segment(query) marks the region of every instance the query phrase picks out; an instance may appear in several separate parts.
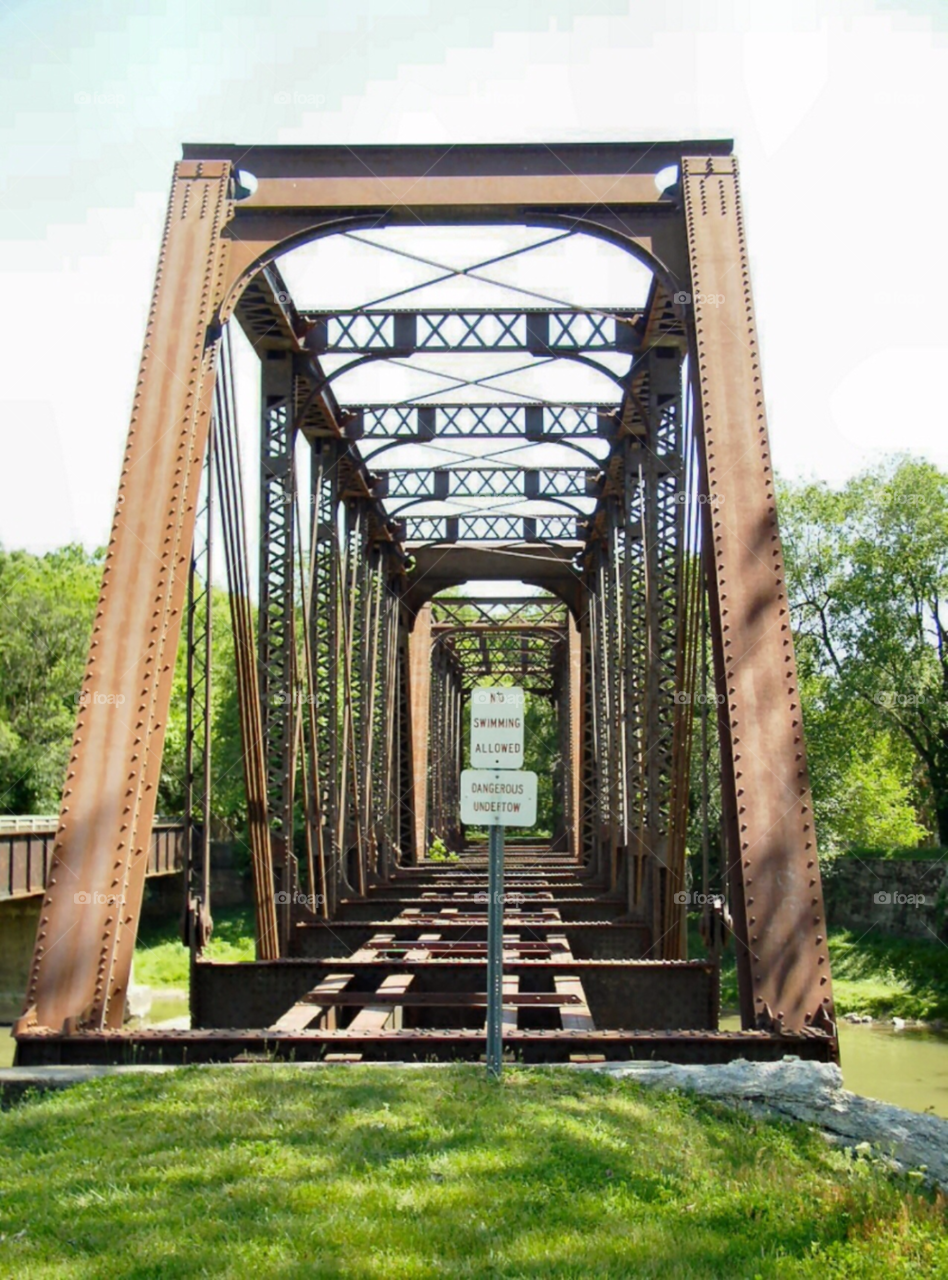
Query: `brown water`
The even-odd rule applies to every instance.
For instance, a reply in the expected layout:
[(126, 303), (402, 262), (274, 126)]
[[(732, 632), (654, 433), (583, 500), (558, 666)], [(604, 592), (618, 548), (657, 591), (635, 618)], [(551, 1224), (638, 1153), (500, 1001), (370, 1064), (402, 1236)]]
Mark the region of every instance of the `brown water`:
[[(840, 1046), (845, 1087), (855, 1092), (919, 1112), (927, 1111), (948, 1118), (948, 1036), (917, 1028), (907, 1028), (899, 1032), (883, 1024), (861, 1025), (842, 1021), (839, 1028)], [(170, 1019), (178, 1019), (187, 1013), (186, 1001), (178, 997), (155, 1000), (147, 1022), (151, 1025)], [(14, 1045), (10, 1026), (0, 1026), (0, 1067), (12, 1065)], [(739, 1021), (735, 1016), (721, 1019), (722, 1029), (739, 1029)]]
[[(845, 1087), (853, 1092), (919, 1112), (927, 1111), (948, 1118), (948, 1036), (924, 1029), (911, 1027), (898, 1031), (885, 1024), (853, 1024), (842, 1020), (839, 1024), (840, 1055)], [(740, 1030), (740, 1020), (735, 1016), (720, 1019), (723, 1030)]]

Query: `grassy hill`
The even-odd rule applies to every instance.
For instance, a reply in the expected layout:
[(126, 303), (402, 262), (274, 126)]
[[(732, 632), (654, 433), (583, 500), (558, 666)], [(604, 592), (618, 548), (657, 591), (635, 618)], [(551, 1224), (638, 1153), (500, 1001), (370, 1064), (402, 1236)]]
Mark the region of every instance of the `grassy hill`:
[(643, 1092), (638, 1086), (583, 1072), (509, 1071), (501, 1087), (488, 1082), (478, 1067), (288, 1069), (246, 1068), (238, 1070), (187, 1068), (159, 1077), (116, 1077), (24, 1101), (0, 1115), (0, 1275), (23, 1277), (162, 1277), (206, 1276), (387, 1278), (468, 1277), (855, 1277), (948, 1275), (946, 1203), (887, 1173), (878, 1161), (837, 1151), (802, 1126), (766, 1122), (690, 1097)]

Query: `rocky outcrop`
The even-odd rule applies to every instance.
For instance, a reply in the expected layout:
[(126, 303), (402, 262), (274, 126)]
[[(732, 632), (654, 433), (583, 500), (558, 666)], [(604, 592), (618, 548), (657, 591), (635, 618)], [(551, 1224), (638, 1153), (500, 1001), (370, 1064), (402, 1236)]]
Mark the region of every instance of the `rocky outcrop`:
[(865, 1143), (904, 1170), (920, 1175), (925, 1182), (948, 1191), (948, 1120), (908, 1110), (855, 1094), (842, 1088), (842, 1074), (838, 1066), (787, 1057), (776, 1063), (756, 1063), (740, 1060), (724, 1065), (689, 1065), (637, 1062), (587, 1067), (655, 1088), (690, 1092), (749, 1107), (760, 1113), (790, 1118), (816, 1126), (834, 1140), (856, 1149)]

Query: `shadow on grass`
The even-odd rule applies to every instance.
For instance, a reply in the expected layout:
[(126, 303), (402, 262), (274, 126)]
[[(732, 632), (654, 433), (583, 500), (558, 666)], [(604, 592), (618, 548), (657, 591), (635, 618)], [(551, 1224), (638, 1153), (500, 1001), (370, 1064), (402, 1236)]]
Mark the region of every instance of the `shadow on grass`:
[(802, 1127), (768, 1122), (681, 1096), (642, 1093), (635, 1085), (585, 1073), (511, 1071), (500, 1088), (473, 1067), (426, 1070), (361, 1068), (223, 1072), (191, 1067), (169, 1076), (113, 1078), (29, 1103), (0, 1117), (0, 1233), (0, 1268), (69, 1276), (302, 1275), (365, 1277), (503, 1276), (680, 1276), (827, 1275), (814, 1267), (837, 1255), (858, 1268), (835, 1274), (861, 1274), (880, 1245), (921, 1276), (931, 1258), (948, 1269), (944, 1211), (866, 1161), (854, 1162)]

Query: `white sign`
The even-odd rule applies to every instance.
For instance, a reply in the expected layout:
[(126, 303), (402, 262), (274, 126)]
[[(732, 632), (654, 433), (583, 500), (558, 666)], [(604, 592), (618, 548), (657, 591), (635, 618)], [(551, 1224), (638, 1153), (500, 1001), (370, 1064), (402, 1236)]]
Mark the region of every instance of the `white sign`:
[(478, 826), (492, 825), (530, 827), (536, 824), (537, 790), (537, 775), (528, 771), (492, 770), (471, 770), (461, 771), (461, 820), (463, 824)]
[(520, 769), (523, 763), (524, 721), (524, 693), (522, 688), (484, 687), (473, 689), (471, 700), (471, 764), (474, 769)]

